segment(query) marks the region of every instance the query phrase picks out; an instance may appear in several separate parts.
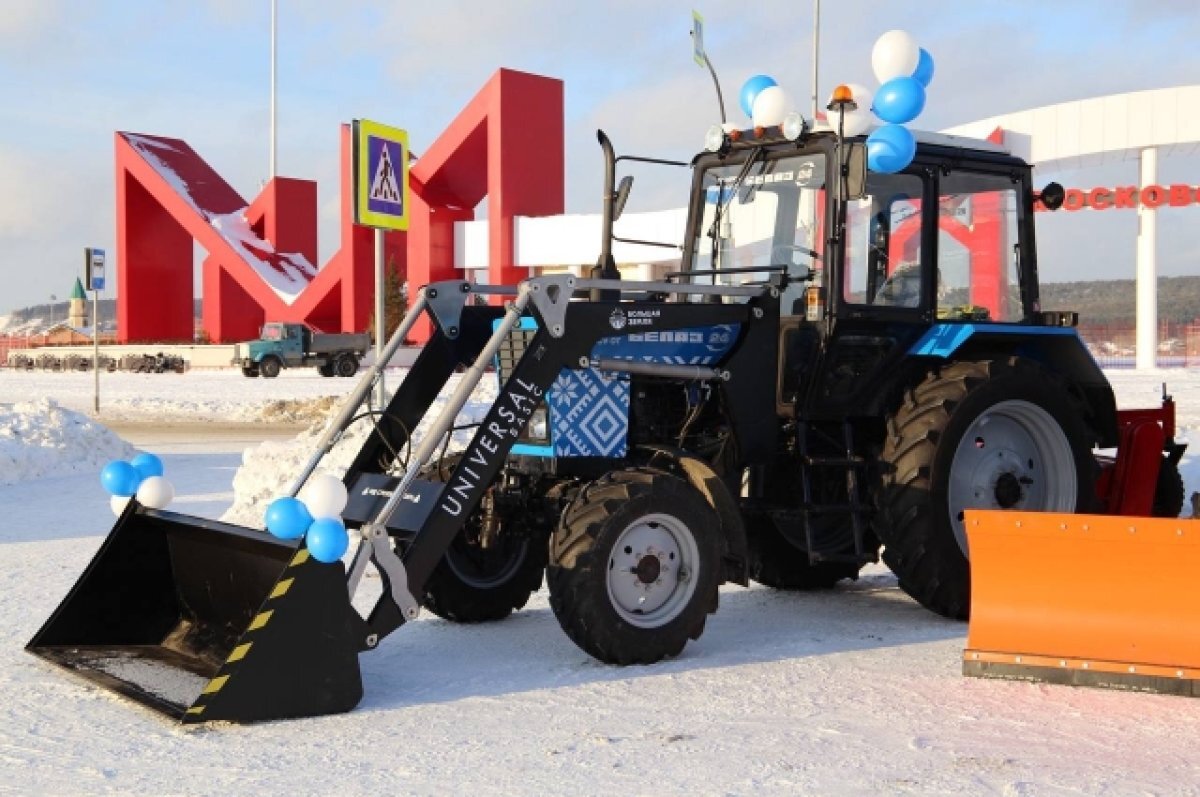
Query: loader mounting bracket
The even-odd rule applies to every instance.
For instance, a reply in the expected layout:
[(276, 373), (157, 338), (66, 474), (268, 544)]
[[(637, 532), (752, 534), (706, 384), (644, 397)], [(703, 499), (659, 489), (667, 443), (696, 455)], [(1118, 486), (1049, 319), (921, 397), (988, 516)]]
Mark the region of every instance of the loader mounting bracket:
[[(379, 568), (385, 588), (406, 621), (415, 620), (419, 615), (420, 605), (408, 589), (408, 579), (406, 569), (392, 547), (386, 527), (376, 524), (365, 524), (361, 529), (362, 541), (354, 557), (347, 579), (349, 595), (352, 600), (369, 560)], [(366, 650), (375, 647), (379, 640), (378, 635), (372, 634), (365, 640)]]
[(464, 296), (473, 290), (469, 282), (456, 280), (433, 283), (423, 289), (430, 311), (448, 339), (456, 339), (459, 333), (461, 316), (464, 305)]

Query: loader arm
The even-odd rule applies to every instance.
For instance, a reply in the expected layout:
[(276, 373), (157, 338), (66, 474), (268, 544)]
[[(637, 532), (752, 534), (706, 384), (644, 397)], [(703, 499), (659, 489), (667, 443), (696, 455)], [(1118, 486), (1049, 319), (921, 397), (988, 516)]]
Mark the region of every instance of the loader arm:
[[(462, 307), (453, 319), (440, 318), (430, 354), (417, 363), (388, 406), (404, 421), (404, 431), (415, 428), (457, 364), (474, 357), (450, 400), (418, 444), (390, 497), (361, 531), (364, 543), (356, 554), (348, 581), (352, 594), (368, 557), (375, 563), (386, 588), (368, 615), (369, 632), (362, 649), (371, 649), (389, 633), (415, 616), (415, 596), (421, 596), (431, 573), (495, 479), (543, 395), (563, 370), (589, 363), (589, 354), (600, 340), (615, 333), (611, 315), (618, 306), (634, 307), (652, 313), (648, 331), (682, 329), (708, 323), (748, 323), (758, 309), (748, 304), (568, 302), (573, 293), (594, 288), (737, 294), (749, 297), (768, 292), (765, 287), (695, 286), (661, 283), (623, 283), (555, 276), (529, 279), (490, 336), (482, 342), (482, 331), (498, 319), (495, 308)], [(380, 548), (378, 529), (399, 533), (394, 514), (422, 470), (431, 460), (500, 346), (527, 310), (535, 317), (538, 328), (434, 501), (432, 508), (394, 563), (389, 552)], [(351, 469), (355, 478), (372, 471), (384, 450), (397, 444), (376, 430)], [(605, 367), (621, 368), (621, 363), (608, 363)]]
[[(250, 528), (146, 508), (132, 499), (78, 582), (26, 647), (34, 655), (184, 724), (218, 721), (248, 722), (349, 711), (362, 699), (358, 655), (416, 614), (430, 576), (498, 473), (541, 396), (564, 369), (591, 367), (590, 353), (601, 338), (615, 334), (613, 314), (638, 311), (644, 331), (680, 329), (706, 323), (744, 323), (764, 316), (755, 299), (775, 288), (634, 283), (553, 276), (530, 279), (515, 289), (447, 281), (426, 286), (377, 359), (332, 419), (287, 492), (294, 497), (361, 413), (388, 361), (420, 316), (432, 314), (437, 332), (383, 413), (367, 409), (377, 424), (347, 473), (347, 485), (356, 488), (367, 478), (394, 480), (399, 464), (404, 469), (393, 492), (372, 491), (365, 514), (349, 518), (361, 537), (348, 577), (340, 564), (314, 560), (302, 540), (281, 540)], [(433, 457), (500, 346), (526, 313), (532, 315), (538, 327), (446, 483), (425, 483), (427, 499), (419, 522), (399, 519), (406, 492)], [(369, 562), (375, 562), (385, 589), (365, 621), (350, 601)], [(747, 304), (672, 303), (644, 300), (666, 292), (746, 297)], [(409, 439), (458, 368), (466, 369), (430, 427), (418, 441)], [(575, 292), (594, 289), (635, 291), (640, 301), (569, 302)], [(517, 295), (505, 309), (464, 305), (471, 293)], [(673, 373), (682, 366), (617, 361), (600, 367), (616, 370), (659, 369)], [(748, 370), (731, 359), (730, 368)]]

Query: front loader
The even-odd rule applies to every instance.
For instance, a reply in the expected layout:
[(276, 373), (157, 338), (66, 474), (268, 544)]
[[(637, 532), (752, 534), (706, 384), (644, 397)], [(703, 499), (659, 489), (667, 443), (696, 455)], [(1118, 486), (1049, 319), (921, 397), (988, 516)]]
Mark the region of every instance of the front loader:
[[(576, 290), (680, 291), (680, 285), (542, 277), (522, 282), (506, 309), (463, 304), (473, 294), (511, 294), (511, 289), (447, 282), (428, 285), (385, 349), (384, 363), (423, 313), (432, 315), (437, 328), (345, 476), (353, 494), (345, 515), (361, 539), (348, 571), (310, 559), (302, 542), (277, 540), (263, 532), (130, 504), (76, 585), (27, 647), (33, 653), (184, 723), (221, 720), (241, 722), (349, 711), (362, 697), (356, 656), (417, 615), (422, 601), (435, 613), (462, 621), (493, 619), (519, 607), (541, 583), (548, 529), (557, 519), (534, 507), (510, 527), (491, 493), (510, 452), (561, 371), (586, 367), (600, 380), (603, 368), (725, 379), (728, 373), (700, 366), (588, 360), (598, 341), (613, 334), (618, 303), (568, 302)], [(646, 453), (647, 467), (622, 469), (608, 493), (631, 493), (634, 501), (671, 501), (621, 537), (639, 550), (631, 560), (625, 616), (666, 618), (642, 624), (637, 633), (655, 652), (639, 651), (634, 658), (653, 660), (677, 653), (689, 637), (698, 637), (707, 610), (715, 605), (717, 584), (743, 560), (744, 544), (736, 527), (723, 534), (722, 523), (738, 523), (733, 507), (710, 504), (711, 469), (682, 457), (678, 474), (652, 468), (654, 453)], [(691, 295), (744, 298), (745, 304), (654, 303), (654, 329), (686, 331), (713, 325), (732, 327), (769, 314), (777, 318), (769, 286), (687, 286)], [(450, 457), (440, 452), (471, 392), (507, 346), (510, 351), (503, 387), (465, 450)], [(351, 423), (383, 367), (376, 364), (347, 401), (290, 491), (294, 496)], [(350, 602), (369, 563), (378, 568), (384, 591), (365, 619)], [(588, 623), (596, 590), (571, 586), (571, 597), (558, 596), (564, 611), (579, 612), (576, 630)], [(408, 439), (441, 391), (445, 402), (421, 441)], [(727, 370), (760, 367), (758, 352), (750, 348), (726, 361)], [(524, 354), (511, 357), (513, 334), (524, 331)], [(509, 605), (493, 603), (495, 586), (509, 593)], [(611, 654), (616, 661), (629, 655), (624, 646)]]
[[(717, 608), (720, 584), (758, 582), (777, 589), (829, 589), (881, 556), (913, 599), (941, 615), (965, 619), (972, 601), (968, 511), (1041, 512), (1120, 511), (1118, 495), (1149, 479), (1156, 512), (1178, 515), (1179, 454), (1164, 408), (1122, 417), (1105, 377), (1078, 337), (1074, 314), (1040, 308), (1030, 166), (993, 143), (920, 133), (914, 162), (898, 174), (867, 171), (864, 142), (788, 121), (782, 127), (715, 133), (691, 163), (692, 186), (681, 258), (646, 281), (623, 281), (612, 254), (613, 229), (629, 190), (606, 136), (601, 254), (591, 276), (543, 275), (509, 287), (446, 281), (428, 285), (326, 432), (290, 492), (296, 494), (353, 421), (366, 416), (373, 428), (343, 477), (351, 497), (343, 517), (359, 539), (348, 569), (310, 560), (302, 542), (281, 542), (260, 532), (131, 505), (67, 599), (28, 646), (32, 652), (187, 723), (300, 716), (349, 710), (362, 694), (356, 658), (425, 609), (455, 623), (495, 621), (522, 607), (546, 579), (552, 611), (572, 642), (602, 662), (645, 665), (679, 654)], [(385, 364), (420, 317), (428, 314), (435, 331), (387, 406), (359, 412)], [(463, 424), (459, 414), (482, 379), (497, 379), (500, 389), (482, 421)], [(350, 605), (368, 565), (378, 571), (384, 590), (364, 618)], [(1023, 570), (1015, 564), (1002, 574), (1006, 590), (1019, 591)], [(465, 449), (450, 451), (452, 436), (470, 431)], [(507, 296), (503, 308), (475, 302)], [(1115, 463), (1097, 454), (1116, 447)]]

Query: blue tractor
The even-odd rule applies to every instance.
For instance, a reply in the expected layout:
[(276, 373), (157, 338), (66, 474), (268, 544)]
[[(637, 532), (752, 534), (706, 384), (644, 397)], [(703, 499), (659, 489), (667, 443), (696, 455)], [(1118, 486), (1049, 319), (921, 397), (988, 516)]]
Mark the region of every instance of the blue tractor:
[[(387, 406), (365, 410), (373, 428), (344, 474), (350, 498), (343, 516), (359, 542), (347, 568), (313, 562), (303, 542), (130, 504), (80, 582), (30, 645), (31, 651), (185, 722), (239, 721), (349, 710), (362, 696), (356, 658), (425, 609), (458, 623), (497, 620), (524, 606), (545, 579), (553, 612), (571, 639), (599, 661), (648, 664), (677, 654), (702, 632), (724, 582), (792, 589), (832, 588), (881, 556), (913, 599), (945, 617), (967, 616), (971, 590), (963, 512), (976, 508), (1073, 512), (1121, 507), (1134, 513), (1178, 514), (1183, 497), (1169, 405), (1122, 419), (1107, 380), (1076, 334), (1074, 314), (1041, 307), (1035, 243), (1035, 193), (1028, 164), (989, 142), (921, 134), (913, 163), (898, 173), (868, 172), (863, 140), (789, 124), (710, 136), (710, 147), (685, 165), (694, 175), (681, 260), (652, 281), (623, 281), (612, 256), (613, 226), (629, 192), (628, 178), (615, 185), (616, 157), (602, 133), (606, 177), (600, 259), (588, 277), (548, 274), (508, 287), (453, 281), (425, 285), (381, 356), (331, 423), (290, 491), (295, 496), (372, 396), (383, 367), (422, 315), (432, 317), (435, 331)], [(182, 673), (178, 695), (139, 682), (134, 667), (105, 665), (133, 658)], [(459, 413), (484, 378), (500, 382), (484, 418), (463, 424)], [(378, 570), (383, 589), (365, 617), (350, 605), (368, 565)], [(1130, 472), (1124, 431), (1138, 426), (1139, 486), (1115, 474)], [(1062, 189), (1046, 186), (1039, 199), (1048, 208), (1062, 202)], [(456, 431), (471, 436), (461, 451), (450, 445)], [(509, 296), (503, 308), (474, 299)], [(1118, 448), (1116, 462), (1097, 455)]]

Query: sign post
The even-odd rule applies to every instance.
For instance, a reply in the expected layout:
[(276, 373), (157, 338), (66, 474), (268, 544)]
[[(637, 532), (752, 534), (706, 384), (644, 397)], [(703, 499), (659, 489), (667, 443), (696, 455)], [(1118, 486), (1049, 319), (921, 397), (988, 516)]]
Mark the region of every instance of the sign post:
[(704, 26), (704, 19), (697, 11), (693, 10), (692, 15), (693, 24), (690, 32), (693, 44), (693, 57), (697, 64), (703, 68), (707, 68), (712, 78), (716, 92), (719, 106), (721, 124), (724, 125), (727, 121), (720, 84), (714, 69), (705, 51), (703, 38)]
[[(353, 124), (355, 223), (375, 228), (375, 349), (377, 361), (382, 357), (386, 324), (384, 235), (387, 230), (406, 231), (408, 227), (409, 192), (408, 175), (409, 150), (407, 131), (366, 120), (355, 120)], [(380, 363), (377, 399), (381, 410), (385, 402), (384, 363)]]
[(100, 291), (104, 289), (105, 269), (105, 250), (97, 248), (85, 248), (85, 282), (87, 289), (91, 291), (93, 296), (93, 311), (92, 315), (93, 337), (94, 404), (94, 413), (99, 415), (99, 374), (100, 370), (99, 353), (99, 333), (100, 327), (98, 309), (98, 299)]
[(707, 57), (705, 52), (703, 38), (703, 29), (704, 23), (703, 18), (698, 11), (692, 10), (693, 24), (692, 30), (693, 46), (693, 55), (694, 59), (699, 66), (707, 68), (708, 64)]

